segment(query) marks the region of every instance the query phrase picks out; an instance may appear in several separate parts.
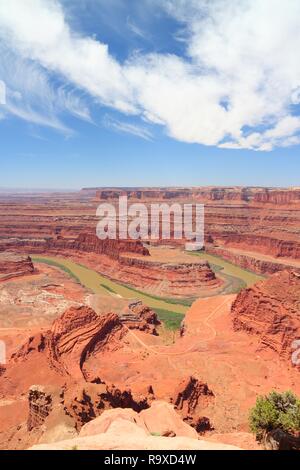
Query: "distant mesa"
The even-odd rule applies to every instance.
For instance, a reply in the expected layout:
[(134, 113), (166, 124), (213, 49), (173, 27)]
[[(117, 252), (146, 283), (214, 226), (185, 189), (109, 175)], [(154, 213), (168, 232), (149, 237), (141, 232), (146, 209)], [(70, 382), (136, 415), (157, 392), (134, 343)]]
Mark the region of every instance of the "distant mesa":
[(210, 201), (229, 201), (252, 202), (277, 205), (296, 204), (300, 204), (300, 188), (275, 188), (253, 187), (218, 187), (172, 188), (144, 188), (83, 188), (80, 192), (93, 195), (99, 200), (113, 200), (126, 195), (129, 199), (146, 200), (156, 199), (159, 200), (180, 200), (189, 199), (201, 202)]

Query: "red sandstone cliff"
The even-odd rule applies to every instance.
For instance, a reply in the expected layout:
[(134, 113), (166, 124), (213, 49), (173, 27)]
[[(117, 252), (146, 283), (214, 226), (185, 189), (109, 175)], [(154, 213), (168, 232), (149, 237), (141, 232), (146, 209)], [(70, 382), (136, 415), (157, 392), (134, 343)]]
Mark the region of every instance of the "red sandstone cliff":
[[(0, 237), (5, 245), (12, 236), (18, 240), (63, 237), (58, 246), (66, 250), (81, 233), (95, 233), (97, 222), (96, 210), (99, 202), (108, 200), (117, 206), (119, 195), (127, 194), (131, 201), (138, 200), (148, 205), (153, 202), (205, 203), (205, 238), (207, 242), (220, 246), (226, 245), (269, 255), (299, 259), (300, 231), (300, 188), (285, 188), (215, 187), (192, 188), (98, 188), (100, 200), (95, 198), (97, 188), (87, 189), (78, 193), (50, 195), (0, 195)], [(87, 242), (84, 249), (89, 250), (88, 246), (94, 243)], [(184, 240), (171, 241), (183, 245)]]
[[(46, 440), (48, 431), (57, 432), (51, 428), (58, 426), (58, 433), (69, 433), (73, 429), (80, 430), (83, 425), (110, 408), (129, 408), (138, 412), (148, 408), (156, 397), (151, 382), (141, 383), (138, 375), (130, 387), (117, 385), (102, 380), (103, 364), (103, 358), (115, 354), (131, 354), (128, 348), (129, 342), (125, 337), (129, 330), (123, 326), (118, 316), (112, 313), (98, 317), (89, 307), (69, 308), (63, 315), (54, 322), (50, 330), (41, 332), (30, 338), (11, 358), (0, 381), (0, 393), (13, 382), (17, 384), (18, 394), (23, 394), (27, 383), (41, 383), (46, 385), (30, 386), (28, 399), (29, 411), (26, 428), (18, 426), (12, 432), (13, 439), (10, 445), (22, 446), (32, 444), (42, 437), (46, 430)], [(192, 377), (182, 382), (178, 380), (179, 384), (174, 394), (173, 389), (165, 391), (165, 399), (175, 404), (178, 412), (187, 423), (192, 425), (199, 433), (211, 428), (208, 418), (202, 417), (201, 410), (214, 396), (206, 384)], [(137, 315), (144, 316), (144, 321), (155, 321), (154, 316), (139, 303), (130, 307)], [(134, 362), (144, 361), (138, 349)], [(13, 388), (15, 395), (17, 391), (13, 384)], [(16, 373), (19, 378), (16, 383)]]
[(7, 252), (3, 253), (0, 253), (0, 281), (9, 279), (15, 277), (31, 274), (34, 272), (34, 267), (32, 261), (30, 257)]
[(265, 281), (259, 282), (252, 287), (241, 291), (232, 306), (233, 324), (235, 330), (245, 330), (260, 337), (260, 349), (269, 349), (287, 361), (292, 365), (293, 342), (300, 338), (300, 274), (290, 271), (285, 271), (275, 274)]
[[(129, 284), (135, 287), (143, 289), (145, 285), (152, 289), (161, 288), (161, 296), (177, 296), (196, 297), (202, 290), (211, 289), (218, 289), (222, 284), (222, 280), (217, 278), (206, 261), (179, 263), (152, 261), (149, 251), (140, 240), (99, 240), (94, 234), (81, 234), (75, 239), (68, 239), (60, 237), (56, 239), (12, 239), (0, 241), (0, 250), (14, 250), (19, 252), (28, 251), (34, 254), (57, 255), (74, 258), (76, 261), (84, 259), (84, 264), (120, 282)], [(92, 258), (84, 255), (89, 253), (96, 254)]]
[(70, 307), (61, 317), (54, 321), (51, 329), (47, 332), (29, 338), (28, 342), (11, 358), (16, 362), (26, 360), (29, 355), (34, 353), (41, 352), (46, 354), (50, 365), (61, 374), (80, 379), (83, 377), (88, 381), (99, 380), (99, 377), (90, 377), (88, 362), (91, 357), (95, 357), (102, 351), (113, 350), (119, 347), (119, 341), (126, 333), (117, 314), (112, 313), (102, 316), (98, 316), (93, 310), (88, 307)]
[(239, 187), (196, 187), (194, 188), (108, 188), (104, 189), (100, 188), (83, 189), (84, 193), (94, 194), (98, 200), (113, 200), (125, 195), (130, 199), (147, 200), (151, 199), (155, 200), (165, 200), (169, 199), (184, 200), (193, 199), (191, 200), (214, 201), (232, 201), (249, 202), (268, 203), (277, 205), (296, 204), (300, 203), (300, 188), (287, 188), (281, 189), (273, 188)]
[(56, 238), (36, 239), (13, 239), (3, 240), (0, 244), (0, 252), (11, 249), (18, 250), (22, 250), (25, 248), (33, 253), (45, 253), (71, 250), (99, 254), (99, 255), (104, 254), (114, 259), (118, 259), (121, 253), (133, 253), (145, 256), (149, 256), (149, 251), (145, 248), (140, 240), (117, 240), (110, 239), (100, 240), (96, 235), (87, 233), (82, 233), (75, 239), (69, 239), (61, 237)]

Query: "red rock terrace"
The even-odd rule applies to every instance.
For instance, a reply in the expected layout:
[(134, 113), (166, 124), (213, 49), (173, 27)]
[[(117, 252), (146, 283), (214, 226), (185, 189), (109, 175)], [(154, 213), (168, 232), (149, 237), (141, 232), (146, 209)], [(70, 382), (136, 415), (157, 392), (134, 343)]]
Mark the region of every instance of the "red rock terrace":
[(28, 275), (32, 274), (34, 271), (34, 267), (31, 259), (29, 256), (21, 255), (9, 252), (0, 253), (0, 282), (6, 280), (16, 277)]

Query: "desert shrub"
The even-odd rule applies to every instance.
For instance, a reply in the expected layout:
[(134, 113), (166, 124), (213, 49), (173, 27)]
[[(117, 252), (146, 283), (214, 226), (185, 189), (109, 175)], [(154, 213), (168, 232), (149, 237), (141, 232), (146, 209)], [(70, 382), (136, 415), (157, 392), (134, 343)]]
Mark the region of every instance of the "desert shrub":
[(273, 391), (267, 396), (261, 396), (257, 398), (256, 405), (250, 412), (249, 419), (250, 429), (256, 436), (258, 440), (262, 440), (265, 434), (275, 429), (279, 429), (292, 434), (296, 434), (300, 432), (300, 400), (290, 391), (280, 393)]

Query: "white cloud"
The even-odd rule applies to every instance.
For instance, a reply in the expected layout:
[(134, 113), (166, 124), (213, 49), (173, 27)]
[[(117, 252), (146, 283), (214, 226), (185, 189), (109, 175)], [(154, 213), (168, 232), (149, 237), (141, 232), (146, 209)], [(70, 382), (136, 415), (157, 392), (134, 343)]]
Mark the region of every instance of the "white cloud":
[(146, 32), (142, 29), (138, 27), (132, 19), (128, 15), (126, 22), (126, 24), (129, 30), (135, 35), (143, 39), (149, 38)]
[(5, 86), (5, 104), (1, 108), (3, 115), (11, 114), (32, 123), (37, 125), (50, 127), (70, 136), (73, 132), (63, 122), (63, 115), (71, 114), (77, 117), (91, 122), (89, 110), (78, 92), (72, 87), (64, 85), (53, 86), (45, 70), (38, 64), (32, 61), (27, 61), (22, 58), (11, 51), (0, 40), (0, 76)]
[[(180, 29), (185, 28), (186, 48), (186, 58), (165, 54), (135, 55), (122, 65), (110, 54), (107, 46), (94, 39), (77, 34), (68, 27), (61, 4), (54, 0), (9, 0), (0, 0), (0, 36), (12, 50), (26, 60), (31, 60), (52, 72), (59, 73), (64, 79), (93, 96), (101, 103), (127, 114), (138, 115), (149, 121), (163, 125), (171, 137), (183, 141), (230, 148), (248, 148), (258, 150), (270, 150), (276, 146), (284, 146), (297, 144), (300, 131), (298, 118), (292, 115), (291, 108), (300, 89), (300, 62), (298, 58), (300, 47), (300, 0), (182, 0), (169, 0), (163, 3), (166, 10), (180, 22)], [(157, 9), (162, 3), (152, 0)]]
[(141, 138), (145, 140), (151, 140), (152, 138), (152, 133), (146, 128), (142, 126), (118, 120), (109, 116), (107, 114), (103, 120), (103, 124), (108, 128), (112, 129), (117, 132), (127, 133)]

